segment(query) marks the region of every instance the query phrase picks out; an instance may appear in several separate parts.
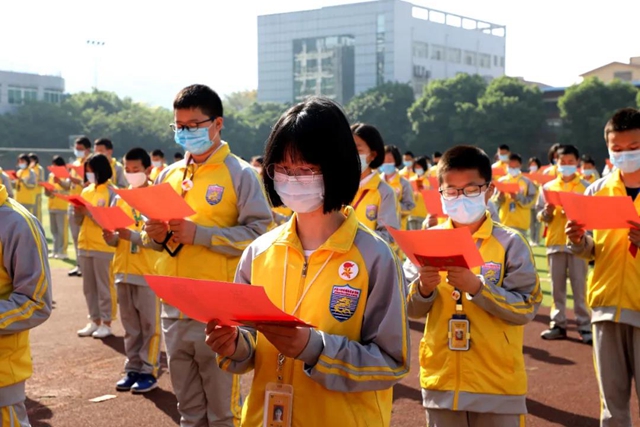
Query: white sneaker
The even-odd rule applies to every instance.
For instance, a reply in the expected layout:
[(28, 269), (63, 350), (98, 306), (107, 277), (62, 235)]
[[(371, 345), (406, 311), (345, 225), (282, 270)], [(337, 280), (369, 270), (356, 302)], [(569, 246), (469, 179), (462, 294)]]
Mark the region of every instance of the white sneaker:
[(94, 322), (92, 321), (86, 325), (83, 329), (77, 331), (78, 336), (83, 337), (88, 337), (90, 336), (99, 329), (99, 326)]
[(103, 324), (101, 324), (97, 329), (97, 330), (92, 333), (92, 337), (98, 339), (102, 339), (108, 337), (112, 335), (112, 332), (110, 327)]

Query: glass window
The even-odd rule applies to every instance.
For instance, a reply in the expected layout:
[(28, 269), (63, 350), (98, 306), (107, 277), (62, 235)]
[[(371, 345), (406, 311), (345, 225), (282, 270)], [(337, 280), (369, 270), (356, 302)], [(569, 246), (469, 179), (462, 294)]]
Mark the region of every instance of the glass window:
[(379, 14), (377, 18), (377, 32), (380, 33), (384, 33), (385, 31), (385, 18), (384, 14)]
[(485, 54), (479, 54), (479, 63), (480, 67), (485, 68), (491, 68), (491, 55)]
[(498, 65), (498, 57), (499, 56), (495, 55), (493, 57), (493, 64), (496, 68)]
[(504, 68), (505, 66), (505, 60), (504, 56), (501, 56), (500, 59), (500, 67)]
[(476, 52), (466, 51), (464, 53), (464, 64), (470, 66), (476, 66)]
[(8, 91), (8, 100), (9, 104), (22, 104), (23, 99), (22, 98), (22, 90), (17, 88), (9, 88)]
[(445, 60), (445, 50), (444, 46), (432, 45), (432, 48), (431, 59), (439, 61)]
[(25, 89), (23, 92), (23, 98), (24, 102), (29, 102), (36, 101), (37, 99), (37, 91), (35, 90), (29, 89)]
[(427, 43), (419, 42), (414, 42), (413, 49), (413, 56), (416, 58), (428, 58), (428, 45)]
[(460, 63), (461, 61), (461, 49), (455, 48), (449, 48), (448, 51), (448, 58), (449, 62), (456, 63)]
[(624, 81), (632, 81), (632, 72), (630, 71), (617, 71), (619, 72), (614, 72), (614, 79), (618, 79)]

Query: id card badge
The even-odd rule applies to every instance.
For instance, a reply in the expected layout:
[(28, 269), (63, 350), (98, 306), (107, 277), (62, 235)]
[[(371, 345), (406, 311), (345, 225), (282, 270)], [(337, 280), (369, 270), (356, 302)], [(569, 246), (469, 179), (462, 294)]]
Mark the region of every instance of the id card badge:
[(516, 209), (516, 203), (512, 201), (513, 202), (510, 202), (509, 206), (509, 210), (510, 212), (514, 212)]
[(292, 413), (293, 387), (287, 384), (273, 383), (268, 383), (266, 387), (265, 395), (263, 427), (291, 427), (292, 423)]
[(448, 333), (449, 343), (449, 349), (453, 351), (467, 351), (470, 347), (470, 324), (468, 319), (463, 315), (456, 315), (451, 319), (449, 321), (449, 329)]

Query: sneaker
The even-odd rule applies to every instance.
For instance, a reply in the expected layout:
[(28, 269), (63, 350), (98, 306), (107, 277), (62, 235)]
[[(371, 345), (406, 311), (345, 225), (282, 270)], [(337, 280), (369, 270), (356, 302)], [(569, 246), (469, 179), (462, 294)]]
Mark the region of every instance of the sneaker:
[(74, 268), (68, 272), (68, 276), (71, 277), (77, 276), (79, 277), (81, 276), (81, 272), (79, 267), (76, 267)]
[(56, 258), (57, 256), (58, 255), (51, 252), (49, 252), (48, 257), (49, 258)]
[(566, 329), (559, 327), (555, 326), (541, 333), (541, 338), (547, 340), (551, 340), (564, 339), (568, 336), (567, 335)]
[(78, 336), (82, 337), (86, 337), (90, 336), (99, 329), (99, 326), (94, 322), (92, 321), (86, 325), (83, 329), (77, 331)]
[(140, 374), (137, 381), (135, 383), (131, 388), (131, 392), (134, 394), (140, 394), (148, 392), (154, 389), (158, 386), (157, 380), (153, 375), (149, 374)]
[(110, 327), (104, 324), (102, 324), (90, 335), (94, 338), (98, 339), (102, 339), (108, 337), (112, 335), (112, 332)]
[(125, 392), (130, 391), (132, 387), (140, 377), (140, 374), (136, 372), (128, 372), (125, 376), (116, 383), (116, 390)]
[(583, 343), (590, 345), (592, 345), (593, 341), (592, 332), (590, 331), (579, 331)]

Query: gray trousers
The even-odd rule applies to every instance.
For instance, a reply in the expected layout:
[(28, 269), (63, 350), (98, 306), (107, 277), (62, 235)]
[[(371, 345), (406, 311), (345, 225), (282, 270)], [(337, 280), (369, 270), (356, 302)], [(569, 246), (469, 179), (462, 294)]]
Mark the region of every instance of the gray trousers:
[(591, 331), (591, 326), (590, 315), (586, 301), (586, 279), (588, 272), (588, 265), (586, 261), (573, 254), (559, 252), (548, 255), (549, 272), (550, 272), (553, 297), (553, 305), (550, 316), (551, 320), (551, 327), (557, 326), (566, 329), (567, 325), (566, 311), (567, 291), (567, 275), (570, 281), (573, 292), (574, 302), (574, 311), (579, 331)]
[(640, 372), (640, 329), (630, 325), (606, 321), (593, 323), (593, 344), (596, 372), (602, 405), (600, 427), (632, 427), (630, 408), (631, 386), (633, 378), (635, 380), (636, 395), (640, 398), (639, 376)]
[(455, 411), (443, 409), (427, 409), (427, 426), (430, 427), (525, 427), (525, 415), (483, 413), (462, 411)]
[[(69, 222), (69, 227), (73, 241), (75, 252), (77, 257), (79, 258), (78, 253), (78, 241), (80, 229), (80, 225), (77, 224), (75, 220), (75, 214), (73, 208), (68, 211), (69, 218), (68, 216)], [(78, 260), (78, 266), (80, 267), (81, 271), (82, 269)]]
[(168, 362), (172, 386), (178, 402), (178, 410), (181, 416), (180, 427), (232, 427), (240, 422), (242, 401), (240, 393), (239, 377), (226, 372), (220, 369), (217, 362), (216, 355), (205, 343), (205, 324), (189, 319), (180, 320), (163, 318), (162, 323), (163, 334), (168, 354)]
[(0, 407), (0, 427), (31, 427), (28, 419), (27, 412), (24, 401), (19, 403), (4, 407)]
[(43, 220), (42, 213), (42, 194), (37, 194), (36, 197), (35, 212), (34, 214), (38, 220), (42, 223), (42, 218)]
[(134, 372), (153, 375), (157, 377), (159, 367), (161, 334), (160, 329), (160, 301), (152, 290), (147, 286), (134, 285), (125, 283), (118, 283), (116, 287), (121, 321), (125, 331), (124, 342), (125, 352), (127, 359), (125, 363), (125, 372)]
[(541, 225), (536, 216), (536, 209), (531, 209), (531, 223), (529, 233), (530, 231), (530, 238), (531, 242), (538, 244), (540, 239), (540, 235)]
[(53, 254), (65, 254), (66, 256), (68, 241), (67, 211), (53, 211), (49, 210), (50, 222), (50, 226), (53, 239)]
[(116, 298), (114, 286), (111, 280), (111, 266), (112, 258), (90, 257), (82, 255), (78, 257), (80, 267), (83, 273), (83, 289), (86, 301), (90, 319), (94, 321), (101, 320), (105, 322), (109, 322), (116, 316)]

